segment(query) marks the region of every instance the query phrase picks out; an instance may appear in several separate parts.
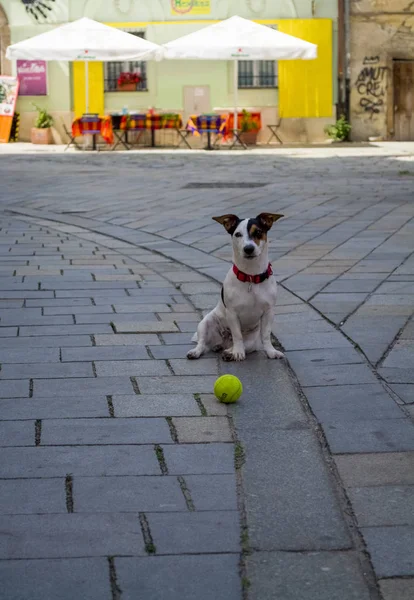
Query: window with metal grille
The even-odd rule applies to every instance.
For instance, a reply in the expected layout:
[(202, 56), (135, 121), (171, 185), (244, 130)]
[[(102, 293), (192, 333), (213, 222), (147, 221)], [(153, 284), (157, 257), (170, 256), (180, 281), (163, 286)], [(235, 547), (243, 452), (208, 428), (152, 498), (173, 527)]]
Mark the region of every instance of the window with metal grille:
[[(238, 88), (278, 88), (278, 65), (277, 61), (271, 60), (256, 60), (254, 61), (239, 61), (238, 78)], [(277, 25), (270, 25), (269, 27), (276, 30), (278, 29)]]
[(239, 61), (238, 80), (238, 88), (277, 88), (277, 62), (272, 60), (258, 60), (256, 61)]
[[(118, 86), (118, 80), (121, 74), (124, 73), (138, 74), (140, 77), (140, 81), (136, 85), (135, 91), (147, 91), (147, 63), (144, 61), (126, 61), (122, 62), (115, 61), (104, 63), (104, 69), (105, 76), (104, 80), (105, 84), (105, 92), (112, 92), (121, 91)], [(145, 32), (131, 31), (127, 32), (138, 37), (145, 38)]]

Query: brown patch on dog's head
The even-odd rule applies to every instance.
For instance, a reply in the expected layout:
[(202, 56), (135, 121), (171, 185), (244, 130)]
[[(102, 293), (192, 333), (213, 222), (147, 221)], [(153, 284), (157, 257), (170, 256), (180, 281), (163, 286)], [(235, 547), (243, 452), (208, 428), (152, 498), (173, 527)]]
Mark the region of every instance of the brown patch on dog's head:
[(262, 227), (260, 222), (256, 219), (250, 219), (247, 225), (247, 229), (249, 237), (258, 247), (261, 241), (267, 242), (267, 234), (263, 227)]
[(236, 215), (232, 214), (227, 214), (222, 216), (216, 217), (212, 217), (212, 219), (224, 226), (227, 232), (232, 235), (235, 231), (241, 220)]
[(264, 212), (258, 215), (255, 220), (258, 221), (258, 222), (265, 232), (269, 231), (273, 224), (275, 222), (279, 219), (285, 216), (281, 214), (276, 214)]

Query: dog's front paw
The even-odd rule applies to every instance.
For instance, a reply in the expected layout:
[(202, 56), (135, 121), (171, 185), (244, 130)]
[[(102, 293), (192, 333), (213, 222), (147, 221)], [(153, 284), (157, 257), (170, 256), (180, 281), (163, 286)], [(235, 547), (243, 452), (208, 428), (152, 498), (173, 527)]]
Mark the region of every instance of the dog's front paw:
[(224, 361), (241, 361), (245, 360), (245, 353), (243, 349), (243, 351), (239, 351), (231, 349), (228, 349), (223, 352), (222, 357)]
[(280, 359), (284, 358), (284, 354), (281, 352), (272, 347), (265, 350), (266, 353), (268, 358), (273, 359)]
[(193, 360), (197, 359), (201, 356), (201, 352), (200, 352), (195, 348), (194, 348), (187, 353), (187, 357), (188, 359)]

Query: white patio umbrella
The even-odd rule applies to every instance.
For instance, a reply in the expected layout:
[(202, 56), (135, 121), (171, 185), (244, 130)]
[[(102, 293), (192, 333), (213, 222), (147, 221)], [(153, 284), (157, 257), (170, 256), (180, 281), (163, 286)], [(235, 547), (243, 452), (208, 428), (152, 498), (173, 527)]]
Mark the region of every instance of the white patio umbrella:
[(317, 55), (317, 46), (313, 44), (238, 16), (234, 16), (228, 19), (204, 28), (163, 45), (163, 57), (169, 59), (228, 60), (234, 60), (234, 127), (237, 128), (238, 98), (238, 60), (276, 60), (299, 59), (315, 59)]
[(71, 22), (47, 32), (7, 47), (6, 58), (11, 59), (74, 61), (85, 61), (86, 110), (89, 110), (88, 85), (88, 63), (92, 61), (119, 61), (158, 58), (161, 47), (146, 40), (87, 18), (82, 18), (76, 21)]

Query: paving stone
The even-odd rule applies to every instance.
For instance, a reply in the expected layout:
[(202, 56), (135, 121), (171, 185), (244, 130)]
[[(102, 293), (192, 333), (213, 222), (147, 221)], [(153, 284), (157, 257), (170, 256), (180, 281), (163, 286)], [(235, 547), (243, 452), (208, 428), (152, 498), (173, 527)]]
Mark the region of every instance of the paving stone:
[(411, 600), (414, 595), (414, 578), (409, 578), (407, 579), (388, 579), (380, 580), (379, 584), (382, 595), (384, 600)]
[(122, 590), (123, 600), (135, 600), (138, 589), (145, 600), (171, 600), (176, 597), (182, 600), (239, 600), (242, 594), (238, 563), (238, 556), (234, 554), (201, 555), (175, 556), (159, 556), (144, 558), (115, 558), (118, 585)]
[[(192, 348), (196, 345), (190, 341), (192, 336), (188, 333), (178, 333), (166, 334), (162, 334), (162, 339), (166, 345), (184, 345), (188, 346), (190, 344)], [(194, 327), (194, 331), (197, 329)]]
[[(171, 345), (149, 346), (149, 350), (152, 356), (156, 359), (180, 359), (185, 358), (188, 351), (194, 348), (194, 344), (189, 342), (187, 345), (182, 344), (175, 345)], [(208, 353), (204, 355), (199, 359), (211, 358), (212, 353)]]
[(35, 446), (35, 425), (33, 421), (27, 421), (23, 422), (17, 421), (0, 421), (0, 447), (15, 446)]
[(384, 367), (379, 369), (378, 368), (378, 372), (387, 382), (391, 383), (414, 384), (414, 368), (398, 368), (392, 367), (388, 368)]
[(176, 375), (214, 375), (218, 374), (218, 362), (217, 358), (207, 358), (201, 361), (190, 361), (186, 358), (181, 359), (172, 359), (169, 361), (173, 370)]
[(342, 279), (341, 277), (335, 281), (331, 283), (324, 289), (324, 293), (344, 293), (367, 292), (372, 292), (382, 282), (382, 278), (364, 279)]
[(404, 526), (395, 526), (393, 527), (366, 527), (362, 528), (362, 533), (368, 549), (375, 572), (378, 578), (389, 577), (402, 577), (414, 575), (414, 550), (413, 546), (414, 532), (414, 527)]
[(64, 485), (65, 481), (63, 477), (60, 479), (35, 479), (13, 480), (0, 480), (0, 514), (20, 514), (53, 513), (67, 513), (66, 502), (65, 489)]
[(146, 394), (146, 395), (113, 396), (112, 400), (116, 417), (149, 417), (188, 416), (200, 416), (200, 410), (194, 398), (191, 394), (175, 394), (153, 395)]
[(91, 363), (75, 362), (77, 363), (56, 363), (46, 364), (42, 363), (4, 364), (1, 371), (0, 375), (2, 379), (21, 379), (25, 378), (36, 379), (51, 378), (49, 379), (62, 378), (94, 377)]
[(6, 338), (13, 337), (17, 336), (18, 331), (18, 327), (0, 327), (0, 337), (2, 338)]
[(37, 447), (35, 452), (28, 448), (3, 448), (0, 466), (0, 476), (8, 478), (27, 477), (64, 477), (69, 473), (75, 476), (85, 476), (160, 475), (160, 468), (153, 448), (148, 446), (125, 445), (123, 446), (94, 446), (76, 447), (66, 446), (50, 448)]
[(134, 346), (157, 345), (161, 344), (159, 337), (155, 334), (126, 334), (124, 335), (111, 333), (110, 335), (100, 334), (94, 336), (97, 346)]
[(237, 511), (218, 511), (192, 512), (184, 513), (180, 512), (164, 514), (160, 513), (149, 513), (147, 516), (153, 540), (158, 554), (180, 554), (223, 553), (240, 552), (240, 526), (239, 515)]
[(329, 386), (306, 388), (305, 394), (314, 414), (321, 423), (332, 423), (343, 421), (355, 421), (392, 418), (402, 418), (406, 416), (381, 385), (373, 384)]
[(108, 559), (104, 558), (90, 559), (86, 558), (76, 559), (19, 560), (0, 561), (0, 578), (2, 582), (2, 592), (7, 600), (44, 600), (49, 599), (72, 600), (75, 591), (79, 598), (84, 598), (90, 600), (111, 600), (112, 596), (108, 574)]
[(401, 400), (407, 404), (414, 403), (414, 384), (393, 384), (389, 386), (399, 397)]
[(327, 425), (324, 430), (331, 452), (335, 454), (350, 453), (383, 452), (401, 452), (414, 450), (414, 425), (407, 419), (381, 419), (376, 420), (366, 420), (353, 423), (351, 428), (348, 422), (332, 422)]
[(117, 319), (113, 319), (113, 324), (117, 333), (157, 333), (174, 332), (179, 331), (177, 327), (174, 323), (170, 322), (161, 321), (151, 322), (140, 321), (130, 322), (122, 322)]
[(414, 340), (398, 340), (392, 348), (391, 351), (381, 365), (385, 368), (390, 368), (394, 367), (399, 368), (404, 368), (411, 369), (414, 365)]
[(178, 439), (181, 443), (219, 442), (232, 442), (232, 436), (227, 417), (181, 417), (177, 418), (173, 418), (173, 423), (177, 431)]
[(414, 525), (414, 486), (377, 486), (373, 487), (358, 487), (347, 490), (350, 498), (354, 512), (360, 527), (366, 527), (404, 525)]
[(49, 298), (40, 300), (34, 299), (30, 299), (26, 300), (26, 306), (29, 307), (71, 307), (84, 306), (82, 307), (92, 306), (91, 299), (89, 298), (71, 298), (63, 299)]
[(120, 477), (77, 477), (74, 486), (74, 502), (76, 513), (125, 512), (141, 512), (145, 511), (158, 512), (188, 511), (186, 503), (177, 478), (160, 476), (154, 477)]
[(275, 589), (279, 598), (285, 600), (359, 600), (369, 600), (371, 596), (366, 582), (360, 571), (358, 558), (354, 552), (308, 552), (259, 552), (254, 553), (247, 557), (247, 571), (250, 582), (249, 596), (262, 600), (275, 600)]
[(358, 314), (358, 312), (351, 316), (342, 328), (342, 329), (352, 340), (360, 345), (367, 355), (370, 360), (376, 362), (380, 359), (399, 331), (406, 321), (406, 317), (397, 316), (384, 318), (384, 316), (377, 316), (373, 317), (365, 314)]
[(216, 397), (212, 394), (200, 394), (200, 399), (203, 406), (206, 409), (208, 416), (223, 416), (227, 415), (228, 410), (227, 405), (218, 401)]
[(133, 347), (108, 346), (106, 347), (72, 348), (62, 349), (62, 362), (82, 361), (112, 361), (135, 360), (140, 360), (149, 359), (150, 357), (145, 347), (141, 346)]
[(165, 361), (133, 360), (126, 360), (122, 361), (97, 361), (95, 365), (97, 376), (109, 377), (114, 376), (120, 376), (124, 375), (129, 376), (154, 376), (171, 375), (171, 372)]
[(336, 456), (335, 461), (340, 475), (346, 486), (355, 487), (385, 485), (414, 485), (414, 452), (396, 452), (394, 453), (387, 453), (365, 454), (341, 456)]
[(47, 398), (25, 398), (3, 399), (0, 405), (2, 420), (28, 420), (56, 418), (103, 417), (109, 417), (109, 411), (107, 399), (103, 396), (88, 396), (86, 403), (84, 396), (69, 398), (66, 396), (56, 396)]
[(29, 380), (16, 380), (14, 381), (0, 381), (0, 398), (29, 398)]
[(0, 557), (9, 559), (20, 558), (60, 558), (84, 556), (145, 555), (144, 545), (139, 520), (136, 514), (109, 513), (111, 514), (60, 514), (38, 515), (9, 515), (0, 517), (0, 526), (4, 536), (0, 540)]
[(37, 348), (22, 348), (18, 349), (8, 348), (6, 349), (0, 349), (0, 363), (4, 364), (11, 363), (47, 363), (47, 364), (59, 362), (59, 352), (58, 348), (45, 349), (44, 347), (40, 353)]
[(190, 475), (185, 477), (185, 481), (195, 506), (195, 510), (204, 510), (208, 511), (221, 510), (237, 510), (238, 506), (237, 501), (236, 482), (235, 475), (223, 474), (217, 475)]
[(299, 333), (294, 333), (296, 334), (282, 332), (276, 328), (273, 332), (281, 342), (284, 348), (291, 351), (296, 350), (321, 349), (332, 348), (349, 347), (349, 341), (337, 331), (332, 331), (328, 333), (321, 332), (309, 334)]
[(163, 449), (168, 470), (170, 475), (174, 474), (178, 475), (234, 473), (235, 468), (234, 463), (235, 458), (234, 453), (234, 444), (215, 443), (188, 445), (181, 443), (178, 445), (163, 446)]
[(19, 329), (20, 336), (24, 337), (39, 336), (51, 336), (56, 335), (56, 336), (79, 335), (85, 334), (106, 333), (112, 332), (110, 325), (96, 325), (92, 326), (71, 324), (73, 325), (51, 326), (46, 325), (40, 326), (24, 326)]
[(295, 371), (300, 382), (303, 387), (324, 386), (336, 386), (345, 385), (351, 381), (353, 382), (353, 385), (362, 384), (375, 384), (377, 379), (371, 370), (366, 364), (338, 365), (307, 365), (295, 364)]
[[(66, 396), (86, 395), (87, 398), (90, 395), (112, 395), (117, 393), (122, 394), (130, 394), (134, 392), (132, 384), (129, 378), (125, 377), (101, 377), (97, 378), (78, 378), (70, 380), (52, 380), (42, 379), (34, 381), (34, 388), (33, 397), (52, 397), (57, 395)], [(15, 383), (14, 382), (0, 382), (0, 391), (1, 389), (1, 383)], [(9, 393), (5, 397), (12, 397)]]
[(84, 347), (92, 345), (91, 335), (69, 335), (67, 336), (47, 336), (21, 337), (10, 339), (7, 342), (8, 349), (36, 348), (53, 348), (79, 346), (83, 346)]
[(243, 471), (247, 518), (249, 529), (249, 542), (251, 546), (269, 552), (276, 550), (297, 551), (339, 549), (347, 549), (351, 546), (349, 537), (318, 442), (310, 431), (302, 430), (278, 430), (277, 435), (270, 429), (264, 430), (245, 419), (235, 416), (237, 431), (243, 447), (247, 449)]
[(171, 307), (166, 304), (156, 304), (149, 302), (146, 304), (134, 304), (136, 305), (115, 303), (114, 305), (115, 311), (118, 314), (130, 313), (135, 315), (141, 313), (171, 313)]
[(71, 315), (45, 316), (34, 317), (29, 314), (28, 315), (18, 316), (10, 316), (2, 317), (2, 325), (7, 325), (23, 327), (24, 326), (46, 326), (65, 325), (69, 325), (73, 324), (73, 320)]
[(294, 370), (297, 364), (308, 365), (313, 365), (317, 367), (321, 365), (342, 365), (364, 363), (366, 362), (365, 357), (360, 353), (356, 351), (353, 347), (349, 346), (349, 347), (338, 348), (320, 349), (301, 351), (289, 351), (285, 354)]
[(76, 419), (70, 420), (52, 419), (43, 421), (41, 445), (68, 445), (91, 444), (132, 444), (171, 443), (171, 437), (167, 422), (163, 419)]
[(169, 377), (137, 377), (138, 386), (142, 394), (188, 393), (208, 393), (212, 391), (215, 382), (217, 378), (216, 376), (173, 376)]

